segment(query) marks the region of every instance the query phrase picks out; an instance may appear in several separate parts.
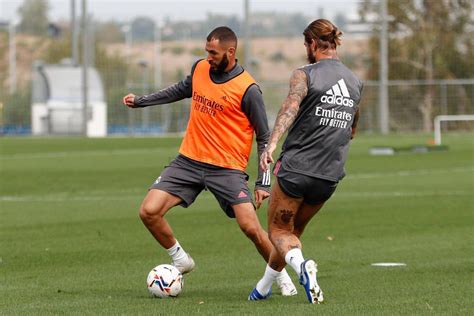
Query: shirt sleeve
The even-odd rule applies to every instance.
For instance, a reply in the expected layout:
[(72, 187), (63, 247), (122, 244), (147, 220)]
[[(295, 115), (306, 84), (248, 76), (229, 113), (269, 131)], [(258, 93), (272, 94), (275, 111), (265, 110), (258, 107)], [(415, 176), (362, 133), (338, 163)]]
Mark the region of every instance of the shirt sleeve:
[(135, 98), (134, 105), (137, 108), (163, 104), (172, 103), (192, 96), (192, 78), (196, 65), (198, 61), (192, 66), (191, 74), (189, 75), (183, 80), (177, 83), (159, 91), (148, 95), (138, 96)]
[(260, 168), (259, 160), (268, 142), (270, 134), (262, 93), (258, 85), (254, 84), (248, 88), (243, 97), (242, 102), (242, 110), (246, 115), (249, 121), (255, 130), (258, 154), (257, 162), (258, 173), (255, 185), (255, 190), (260, 189), (270, 192), (270, 169), (265, 172)]

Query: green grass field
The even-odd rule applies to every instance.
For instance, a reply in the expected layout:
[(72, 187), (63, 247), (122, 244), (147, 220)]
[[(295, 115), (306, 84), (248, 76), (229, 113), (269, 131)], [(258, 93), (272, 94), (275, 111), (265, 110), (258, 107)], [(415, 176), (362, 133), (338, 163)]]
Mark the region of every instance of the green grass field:
[[(368, 149), (375, 145), (405, 146), (426, 143), (428, 135), (358, 136), (353, 143), (346, 168), (348, 175), (341, 183), (333, 197), (311, 223), (302, 239), (306, 257), (315, 259), (319, 265), (319, 282), (325, 293), (326, 304), (314, 306), (307, 303), (302, 287), (298, 286), (299, 296), (287, 298), (276, 293), (266, 302), (247, 302), (247, 296), (264, 271), (265, 264), (234, 222), (226, 217), (210, 193), (204, 192), (189, 209), (175, 208), (167, 216), (180, 242), (193, 256), (197, 264), (195, 271), (185, 277), (185, 288), (178, 299), (153, 299), (148, 294), (145, 283), (147, 272), (158, 263), (169, 263), (169, 257), (152, 238), (139, 219), (138, 209), (147, 188), (176, 154), (180, 140), (164, 138), (120, 138), (98, 139), (64, 138), (0, 138), (0, 315), (61, 314), (122, 315), (131, 314), (239, 314), (300, 315), (314, 313), (328, 315), (473, 314), (474, 225), (474, 138), (472, 134), (442, 135), (449, 151), (420, 154), (403, 154), (392, 156), (369, 156)], [(381, 268), (370, 265), (376, 262), (404, 262), (406, 267)], [(253, 155), (248, 171), (254, 179), (256, 159)], [(266, 205), (258, 213), (266, 228)], [(296, 284), (297, 279), (293, 271), (288, 271)]]

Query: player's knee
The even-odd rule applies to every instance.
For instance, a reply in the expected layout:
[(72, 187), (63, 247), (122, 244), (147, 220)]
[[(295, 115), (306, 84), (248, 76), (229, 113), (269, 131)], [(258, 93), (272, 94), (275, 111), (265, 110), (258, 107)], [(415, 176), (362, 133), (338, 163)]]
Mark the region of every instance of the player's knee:
[(269, 230), (268, 232), (269, 238), (273, 245), (276, 241), (276, 239), (279, 234), (274, 231), (276, 230)]
[(139, 216), (143, 222), (145, 222), (149, 221), (150, 217), (149, 209), (144, 205), (142, 204), (139, 210)]
[(151, 204), (147, 203), (143, 203), (140, 208), (139, 213), (139, 215), (142, 221), (146, 223), (146, 222), (150, 222), (160, 218), (160, 212), (154, 207)]
[(274, 243), (281, 237), (284, 230), (281, 229), (274, 226), (270, 227), (269, 226), (268, 234), (269, 238), (272, 243)]

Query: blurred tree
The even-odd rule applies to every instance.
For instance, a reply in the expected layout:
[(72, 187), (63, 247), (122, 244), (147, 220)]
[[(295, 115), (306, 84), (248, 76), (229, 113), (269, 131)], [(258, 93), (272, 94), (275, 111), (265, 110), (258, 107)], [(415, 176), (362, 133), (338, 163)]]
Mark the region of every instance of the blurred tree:
[[(114, 124), (118, 122), (126, 121), (126, 107), (116, 106), (121, 104), (121, 99), (128, 90), (127, 83), (127, 76), (133, 77), (133, 69), (127, 64), (126, 59), (117, 52), (113, 52), (107, 51), (106, 46), (98, 40), (95, 45), (95, 66), (99, 72), (104, 83), (106, 101), (109, 105), (108, 110), (109, 121)], [(62, 38), (50, 40), (50, 43), (41, 58), (48, 64), (55, 64), (66, 58), (70, 58), (70, 34)], [(13, 117), (10, 114), (9, 118)]]
[(60, 63), (63, 59), (71, 58), (71, 41), (69, 36), (63, 38), (57, 39), (52, 39), (46, 49), (42, 57), (45, 63), (49, 64), (53, 64)]
[[(389, 80), (399, 79), (404, 80), (414, 79), (425, 80), (463, 78), (474, 78), (473, 59), (473, 44), (474, 32), (472, 26), (472, 0), (387, 0), (388, 4), (389, 26)], [(433, 85), (427, 85), (422, 97), (423, 101), (419, 103), (418, 108), (423, 118), (423, 130), (427, 132), (432, 131), (432, 127), (434, 95)], [(368, 63), (368, 79), (377, 80), (379, 75), (379, 29), (375, 28), (370, 45), (370, 53)], [(364, 0), (361, 4), (360, 11), (361, 15), (367, 17), (373, 14), (379, 14), (379, 0)]]
[(48, 14), (49, 6), (48, 0), (24, 0), (23, 4), (19, 7), (18, 12), (20, 16), (20, 20), (19, 29), (22, 32), (34, 35), (41, 35), (39, 36), (47, 35), (49, 23), (47, 15)]
[(125, 41), (123, 31), (122, 33), (121, 27), (118, 22), (112, 21), (102, 22), (97, 22), (94, 28), (96, 31), (95, 37), (98, 42), (103, 43), (116, 43)]
[(0, 100), (4, 100), (4, 99), (8, 93), (8, 89), (7, 80), (9, 74), (8, 73), (8, 64), (6, 61), (9, 59), (6, 57), (8, 53), (8, 34), (5, 32), (0, 31)]
[(121, 104), (122, 98), (126, 93), (130, 92), (127, 83), (127, 77), (133, 78), (133, 69), (127, 62), (125, 57), (121, 56), (118, 52), (114, 52), (107, 51), (106, 47), (99, 42), (97, 42), (95, 54), (95, 65), (101, 76), (104, 83), (105, 95), (106, 98), (109, 124), (126, 124), (127, 120), (127, 108)]
[(200, 30), (196, 30), (193, 35), (204, 40), (207, 35), (215, 28), (220, 26), (225, 25), (229, 27), (238, 35), (241, 31), (241, 23), (236, 15), (229, 15), (217, 14), (207, 13), (206, 23), (202, 24)]
[(18, 89), (16, 92), (5, 97), (2, 112), (4, 128), (11, 128), (22, 129), (26, 128), (30, 125), (31, 121), (31, 92), (32, 90), (30, 85), (24, 89)]
[(181, 55), (185, 52), (185, 48), (181, 45), (175, 45), (170, 48), (170, 49), (173, 55)]
[(180, 68), (176, 69), (173, 80), (174, 79), (177, 82), (185, 79), (188, 74), (187, 75), (181, 66)]
[(270, 55), (270, 60), (275, 63), (284, 62), (286, 59), (285, 55), (279, 50), (271, 54)]
[[(233, 15), (213, 14), (209, 13), (204, 21), (179, 21), (173, 22), (168, 18), (164, 20), (163, 33), (163, 40), (180, 40), (192, 38), (197, 39), (204, 39), (213, 28), (223, 25), (229, 26), (236, 33), (238, 37), (242, 37), (242, 22), (237, 16)], [(251, 19), (252, 38), (265, 37), (278, 37), (301, 36), (302, 32), (312, 19), (300, 13), (294, 13), (290, 14), (273, 12), (253, 12)]]
[(334, 18), (334, 22), (336, 26), (340, 29), (344, 31), (344, 30), (346, 27), (348, 20), (347, 22), (347, 17), (346, 13), (341, 12), (337, 12)]
[(266, 37), (264, 36), (282, 37), (301, 36), (303, 31), (307, 26), (311, 19), (300, 13), (294, 13), (290, 14), (288, 13), (266, 12), (259, 12), (252, 15), (251, 23), (252, 33), (253, 37)]
[(153, 19), (146, 17), (138, 17), (133, 20), (131, 24), (132, 30), (132, 35), (133, 41), (154, 41), (155, 23)]
[(201, 47), (195, 47), (190, 50), (190, 52), (191, 54), (196, 57), (201, 58), (205, 57), (205, 50)]

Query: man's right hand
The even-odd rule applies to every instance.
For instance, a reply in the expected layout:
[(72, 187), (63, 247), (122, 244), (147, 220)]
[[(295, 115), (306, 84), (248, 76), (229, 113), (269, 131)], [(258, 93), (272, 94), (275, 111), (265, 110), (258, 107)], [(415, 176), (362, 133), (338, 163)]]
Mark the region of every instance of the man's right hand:
[(274, 150), (275, 150), (276, 146), (270, 144), (269, 143), (263, 152), (260, 158), (260, 165), (261, 169), (265, 172), (269, 169), (271, 163), (275, 163), (274, 162), (272, 155)]
[(123, 98), (123, 104), (131, 108), (134, 108), (134, 105), (135, 95), (130, 93), (124, 97)]

